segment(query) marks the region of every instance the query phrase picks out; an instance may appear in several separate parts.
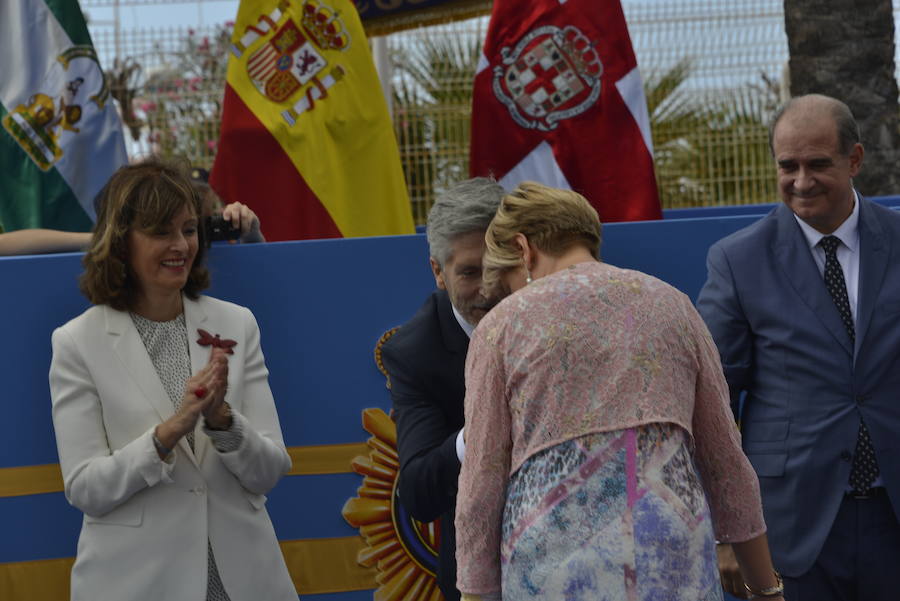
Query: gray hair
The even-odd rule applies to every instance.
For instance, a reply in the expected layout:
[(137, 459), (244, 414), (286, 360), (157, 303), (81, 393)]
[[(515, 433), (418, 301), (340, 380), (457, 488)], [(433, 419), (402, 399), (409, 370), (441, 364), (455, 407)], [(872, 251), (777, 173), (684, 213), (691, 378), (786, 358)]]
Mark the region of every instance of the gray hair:
[(854, 145), (860, 142), (860, 134), (859, 127), (849, 107), (843, 102), (832, 97), (818, 94), (810, 94), (792, 98), (779, 107), (774, 114), (769, 127), (769, 142), (770, 150), (774, 156), (773, 140), (775, 128), (782, 117), (793, 110), (803, 110), (810, 104), (819, 105), (830, 113), (837, 128), (838, 140), (838, 151), (845, 156), (849, 155)]
[(453, 241), (460, 236), (475, 232), (485, 232), (496, 213), (505, 191), (492, 177), (477, 177), (457, 183), (439, 196), (428, 214), (426, 234), (431, 256), (442, 266), (451, 258)]

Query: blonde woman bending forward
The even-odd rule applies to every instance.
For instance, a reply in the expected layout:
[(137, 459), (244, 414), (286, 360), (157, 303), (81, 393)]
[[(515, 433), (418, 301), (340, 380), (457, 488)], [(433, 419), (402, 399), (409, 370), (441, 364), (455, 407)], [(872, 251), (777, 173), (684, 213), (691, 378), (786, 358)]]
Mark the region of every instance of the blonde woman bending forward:
[(756, 476), (741, 449), (716, 348), (688, 298), (664, 282), (639, 272), (617, 268), (597, 261), (602, 232), (596, 212), (581, 195), (525, 182), (504, 198), (486, 236), (484, 285), (513, 292), (483, 319), (474, 332), (467, 359), (465, 410), (466, 453), (461, 472), (456, 510), (458, 587), (466, 599), (627, 600), (719, 601), (723, 598), (716, 560), (716, 539), (733, 543), (748, 586), (780, 601), (779, 580), (769, 557)]

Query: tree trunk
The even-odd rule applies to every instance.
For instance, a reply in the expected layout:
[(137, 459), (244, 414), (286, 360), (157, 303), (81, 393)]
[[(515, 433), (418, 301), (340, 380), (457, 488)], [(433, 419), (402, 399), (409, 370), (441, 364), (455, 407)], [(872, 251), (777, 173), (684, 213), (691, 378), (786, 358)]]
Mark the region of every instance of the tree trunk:
[(792, 97), (816, 92), (841, 99), (850, 107), (860, 127), (862, 142), (866, 150), (863, 169), (854, 182), (861, 193), (868, 195), (900, 194), (900, 174), (897, 169), (900, 152), (900, 120), (898, 116), (898, 88), (895, 76), (894, 49), (894, 20), (891, 0), (784, 0), (785, 23), (790, 55), (790, 89)]

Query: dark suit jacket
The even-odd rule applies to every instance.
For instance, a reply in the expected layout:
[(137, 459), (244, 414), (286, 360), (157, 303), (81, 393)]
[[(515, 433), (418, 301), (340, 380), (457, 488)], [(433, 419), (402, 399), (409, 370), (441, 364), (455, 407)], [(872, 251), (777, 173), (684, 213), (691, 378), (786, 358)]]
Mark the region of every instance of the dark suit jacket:
[(721, 240), (711, 247), (708, 257), (708, 279), (698, 298), (698, 307), (719, 348), (736, 416), (740, 391), (747, 392), (741, 415), (743, 448), (759, 476), (769, 540), (776, 568), (792, 578), (807, 572), (820, 553), (846, 489), (861, 417), (868, 426), (887, 491), (896, 514), (900, 515), (900, 305), (900, 214), (861, 198), (859, 216), (859, 275), (855, 349), (852, 344), (811, 254), (807, 242), (789, 207), (780, 205), (760, 221)]
[(454, 513), (460, 464), (456, 452), (456, 437), (464, 422), (463, 406), (465, 394), (464, 371), (469, 339), (454, 317), (448, 295), (443, 291), (437, 291), (430, 296), (412, 319), (382, 346), (382, 360), (390, 377), (394, 414), (397, 425), (400, 462), (399, 495), (403, 504), (416, 519), (425, 522), (441, 517), (441, 534), (439, 554), (438, 584), (446, 599), (455, 600), (461, 597), (456, 589), (456, 571)]

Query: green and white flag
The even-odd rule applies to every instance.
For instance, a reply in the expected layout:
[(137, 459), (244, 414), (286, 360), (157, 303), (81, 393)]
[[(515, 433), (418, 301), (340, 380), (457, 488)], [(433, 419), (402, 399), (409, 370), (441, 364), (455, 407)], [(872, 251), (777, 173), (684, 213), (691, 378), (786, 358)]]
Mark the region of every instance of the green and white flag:
[(115, 108), (77, 0), (0, 0), (0, 168), (0, 231), (36, 227), (88, 232), (95, 219), (94, 198), (117, 168), (127, 161), (121, 121)]

